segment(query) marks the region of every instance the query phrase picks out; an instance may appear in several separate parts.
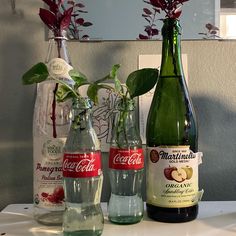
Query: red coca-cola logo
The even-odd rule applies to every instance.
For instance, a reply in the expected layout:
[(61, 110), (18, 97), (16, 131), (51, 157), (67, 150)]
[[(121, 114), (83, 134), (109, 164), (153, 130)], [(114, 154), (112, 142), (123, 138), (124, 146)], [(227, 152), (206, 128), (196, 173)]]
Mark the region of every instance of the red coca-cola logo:
[(98, 152), (86, 153), (82, 154), (76, 153), (70, 154), (72, 153), (66, 153), (64, 154), (63, 163), (63, 177), (78, 178), (92, 177), (99, 176), (101, 173), (101, 153), (100, 151)]
[(109, 168), (116, 169), (124, 170), (128, 170), (132, 169), (136, 170), (144, 168), (144, 160), (143, 149), (134, 149), (136, 150), (130, 149), (124, 149), (110, 148), (109, 163)]

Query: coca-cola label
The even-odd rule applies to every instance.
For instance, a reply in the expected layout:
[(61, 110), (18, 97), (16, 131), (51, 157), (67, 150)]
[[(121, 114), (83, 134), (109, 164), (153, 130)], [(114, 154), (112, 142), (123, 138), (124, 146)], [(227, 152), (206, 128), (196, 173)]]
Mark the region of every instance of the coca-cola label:
[(109, 168), (113, 169), (126, 170), (132, 170), (130, 169), (136, 170), (144, 168), (144, 158), (143, 149), (126, 149), (110, 148), (109, 163)]
[(101, 175), (102, 171), (101, 170), (101, 153), (102, 152), (98, 151), (96, 152), (86, 153), (80, 154), (82, 153), (64, 153), (63, 164), (63, 177), (76, 178), (80, 178), (93, 177)]

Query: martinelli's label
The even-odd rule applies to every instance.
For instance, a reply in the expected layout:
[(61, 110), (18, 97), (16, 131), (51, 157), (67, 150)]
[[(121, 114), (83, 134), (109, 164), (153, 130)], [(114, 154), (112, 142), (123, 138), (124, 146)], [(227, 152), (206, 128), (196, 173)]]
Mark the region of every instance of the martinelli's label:
[(61, 58), (53, 58), (53, 59), (49, 61), (47, 65), (49, 74), (52, 77), (59, 80), (63, 81), (68, 84), (73, 85), (74, 83), (73, 79), (70, 76), (68, 72), (74, 68), (66, 62), (66, 61)]
[(36, 138), (35, 136), (34, 141), (34, 194), (34, 202), (38, 207), (50, 210), (64, 210), (65, 206), (64, 199), (63, 180), (62, 171), (63, 149), (65, 142), (65, 138), (54, 138), (52, 139), (45, 137)]
[(202, 152), (195, 153), (191, 151), (189, 146), (161, 146), (157, 147), (148, 147), (147, 154), (147, 203), (157, 206), (161, 207), (174, 208), (179, 208), (192, 206), (197, 204), (199, 196), (198, 191), (198, 166), (201, 162)]

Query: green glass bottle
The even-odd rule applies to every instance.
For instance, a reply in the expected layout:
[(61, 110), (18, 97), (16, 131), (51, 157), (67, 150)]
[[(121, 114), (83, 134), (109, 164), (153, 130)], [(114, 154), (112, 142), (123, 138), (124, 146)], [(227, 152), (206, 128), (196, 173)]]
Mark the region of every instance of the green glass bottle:
[(162, 59), (160, 73), (148, 117), (146, 133), (147, 147), (147, 212), (149, 217), (155, 220), (163, 222), (183, 222), (190, 221), (196, 218), (198, 213), (198, 173), (199, 153), (197, 153), (198, 145), (197, 141), (198, 137), (197, 127), (194, 110), (189, 95), (183, 71), (181, 59), (180, 38), (180, 27), (178, 19), (164, 19), (164, 24), (162, 30), (163, 41), (162, 50)]

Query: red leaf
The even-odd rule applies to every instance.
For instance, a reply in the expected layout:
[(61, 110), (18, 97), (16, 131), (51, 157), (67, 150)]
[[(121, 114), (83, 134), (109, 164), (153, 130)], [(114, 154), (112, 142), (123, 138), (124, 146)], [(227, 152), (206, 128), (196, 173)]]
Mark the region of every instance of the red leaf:
[(209, 23), (208, 23), (205, 25), (208, 30), (219, 30), (219, 28)]
[(148, 36), (141, 34), (139, 34), (139, 39), (145, 40), (148, 39)]
[(147, 15), (151, 15), (153, 13), (147, 8), (143, 8), (143, 10)]
[(182, 10), (177, 10), (179, 11), (174, 11), (172, 15), (173, 17), (170, 18), (175, 18), (175, 19), (179, 18), (180, 14), (181, 16)]
[(217, 34), (217, 31), (216, 30), (212, 30), (211, 32), (210, 30), (210, 34), (215, 34), (213, 35)]
[(159, 34), (159, 30), (157, 29), (152, 29), (152, 36), (158, 35)]
[(56, 3), (54, 1), (50, 0), (43, 0), (49, 7), (50, 11), (52, 11), (54, 13), (58, 12), (58, 7)]
[(186, 2), (190, 0), (180, 0), (179, 1), (182, 5), (185, 1)]
[(40, 8), (39, 15), (42, 21), (47, 25), (49, 29), (54, 29), (56, 27), (56, 23), (57, 21), (56, 17), (51, 11), (44, 9)]
[(145, 20), (149, 22), (151, 25), (151, 21), (147, 18), (145, 16)]
[(89, 40), (89, 35), (84, 35), (83, 34), (82, 39), (87, 40)]
[(84, 8), (85, 7), (82, 3), (78, 3), (74, 6), (76, 6), (80, 8)]
[(92, 25), (94, 25), (90, 22), (84, 22), (83, 25), (84, 27), (88, 27)]
[(88, 13), (88, 11), (80, 10), (76, 10), (79, 12), (84, 13)]
[(155, 6), (153, 7), (162, 8), (160, 9), (164, 10), (166, 4), (165, 1), (159, 0), (150, 0), (151, 5)]
[(82, 25), (84, 24), (84, 19), (82, 18), (78, 18), (76, 21), (77, 24)]
[(73, 5), (73, 7), (75, 3), (74, 2), (74, 1), (67, 1), (67, 4)]
[(153, 8), (154, 11), (160, 13), (161, 12), (160, 9), (156, 8)]
[(149, 37), (152, 33), (152, 29), (151, 26), (146, 26), (144, 31), (148, 34)]
[(66, 30), (64, 29), (68, 28), (69, 25), (71, 21), (71, 16), (73, 11), (73, 7), (70, 8), (65, 11), (60, 23), (60, 29), (62, 30)]

